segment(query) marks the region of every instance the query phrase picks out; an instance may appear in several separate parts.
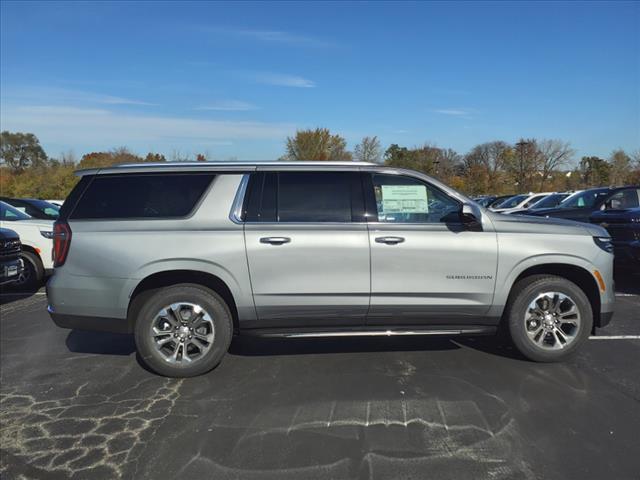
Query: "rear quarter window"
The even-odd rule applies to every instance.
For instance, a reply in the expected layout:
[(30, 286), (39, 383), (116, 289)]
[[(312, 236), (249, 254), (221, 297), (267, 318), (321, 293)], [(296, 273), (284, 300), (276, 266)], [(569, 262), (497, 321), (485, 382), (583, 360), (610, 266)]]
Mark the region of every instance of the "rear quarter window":
[(71, 214), (70, 219), (125, 219), (148, 218), (180, 218), (189, 215), (202, 197), (214, 177), (214, 174), (193, 173), (177, 174), (162, 174), (155, 174), (96, 175), (88, 185)]

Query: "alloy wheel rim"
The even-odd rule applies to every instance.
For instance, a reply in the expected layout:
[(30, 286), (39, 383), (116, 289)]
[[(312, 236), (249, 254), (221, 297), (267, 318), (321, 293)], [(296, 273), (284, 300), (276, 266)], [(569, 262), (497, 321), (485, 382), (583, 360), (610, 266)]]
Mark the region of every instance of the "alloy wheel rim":
[(150, 333), (155, 349), (166, 362), (176, 365), (183, 365), (190, 364), (199, 360), (205, 356), (213, 346), (215, 335), (215, 329), (212, 317), (203, 307), (197, 304), (186, 302), (176, 302), (162, 308), (155, 316), (151, 326)]
[(560, 292), (544, 292), (536, 296), (529, 305), (524, 316), (525, 330), (530, 341), (539, 348), (547, 350), (560, 350), (566, 348), (575, 341), (580, 331), (581, 323), (581, 316), (575, 301), (569, 296)]

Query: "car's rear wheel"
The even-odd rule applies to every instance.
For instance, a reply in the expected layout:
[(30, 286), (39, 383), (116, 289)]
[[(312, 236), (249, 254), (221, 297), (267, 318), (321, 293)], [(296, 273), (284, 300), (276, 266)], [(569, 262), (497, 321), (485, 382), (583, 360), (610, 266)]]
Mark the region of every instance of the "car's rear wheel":
[(588, 337), (592, 329), (593, 315), (590, 302), (583, 290), (572, 282), (562, 277), (551, 275), (535, 275), (521, 280), (515, 285), (506, 308), (506, 319), (511, 340), (519, 351), (530, 360), (541, 362), (553, 362), (563, 360), (575, 352)]
[(160, 288), (147, 297), (140, 309), (135, 324), (135, 339), (139, 354), (144, 363), (153, 371), (165, 376), (176, 377), (190, 377), (205, 373), (217, 366), (228, 349), (232, 336), (232, 318), (229, 308), (221, 297), (211, 290), (196, 284), (180, 284), (170, 287)]
[(12, 289), (19, 291), (30, 291), (38, 289), (42, 284), (44, 276), (44, 268), (41, 260), (37, 254), (29, 251), (22, 251), (20, 255), (23, 261), (24, 267), (16, 282), (12, 284)]

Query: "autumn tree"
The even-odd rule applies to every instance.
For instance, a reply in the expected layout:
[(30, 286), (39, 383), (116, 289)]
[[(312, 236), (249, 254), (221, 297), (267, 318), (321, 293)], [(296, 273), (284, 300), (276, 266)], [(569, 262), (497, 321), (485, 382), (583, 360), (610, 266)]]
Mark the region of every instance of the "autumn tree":
[(504, 141), (492, 141), (475, 146), (464, 158), (465, 171), (467, 172), (472, 193), (482, 193), (493, 189), (494, 191), (504, 173), (505, 167), (512, 157), (512, 147)]
[(610, 182), (612, 185), (621, 186), (625, 184), (631, 172), (631, 159), (624, 150), (619, 149), (612, 152), (609, 159), (610, 171)]
[(327, 128), (317, 128), (313, 130), (298, 130), (294, 137), (288, 137), (286, 143), (286, 153), (282, 159), (294, 161), (306, 160), (325, 161), (331, 161), (352, 160), (352, 154), (346, 150), (346, 140), (341, 136), (332, 134)]
[(537, 148), (538, 164), (539, 172), (541, 176), (539, 191), (543, 191), (545, 183), (550, 177), (552, 173), (569, 162), (575, 151), (570, 148), (570, 143), (557, 140), (542, 140), (536, 144)]
[(142, 158), (132, 153), (125, 147), (122, 147), (106, 152), (94, 152), (83, 155), (77, 167), (81, 169), (88, 168), (99, 168), (106, 167), (118, 164), (131, 163), (139, 163), (143, 161)]
[(8, 131), (2, 131), (0, 134), (0, 160), (15, 172), (20, 172), (29, 167), (35, 167), (44, 165), (47, 161), (47, 157), (37, 137), (31, 133), (12, 133)]
[(535, 139), (521, 139), (515, 146), (515, 151), (505, 164), (505, 170), (512, 178), (516, 186), (516, 190), (523, 192), (527, 192), (532, 190), (534, 185), (535, 177), (540, 167), (540, 157)]
[(354, 160), (365, 162), (380, 163), (382, 159), (382, 151), (380, 143), (377, 136), (369, 137), (368, 136), (363, 138), (359, 144), (354, 149)]

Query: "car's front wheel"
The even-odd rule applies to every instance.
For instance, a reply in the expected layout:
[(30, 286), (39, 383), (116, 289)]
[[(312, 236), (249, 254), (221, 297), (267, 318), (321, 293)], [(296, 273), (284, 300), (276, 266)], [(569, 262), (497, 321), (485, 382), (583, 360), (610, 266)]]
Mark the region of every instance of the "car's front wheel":
[(552, 275), (534, 275), (521, 280), (515, 285), (506, 308), (506, 321), (511, 339), (518, 350), (530, 360), (541, 362), (553, 362), (563, 360), (574, 352), (588, 337), (592, 329), (593, 315), (590, 302), (583, 290), (574, 283), (565, 278)]
[(138, 352), (142, 360), (151, 370), (162, 375), (172, 377), (192, 377), (208, 372), (220, 363), (230, 344), (233, 330), (232, 316), (226, 302), (218, 295), (205, 287), (195, 284), (180, 284), (158, 289), (146, 297), (136, 319), (134, 334)]
[(28, 292), (36, 290), (42, 286), (44, 275), (44, 268), (40, 257), (36, 254), (29, 251), (22, 251), (20, 255), (23, 261), (24, 267), (18, 278), (12, 287), (15, 290)]

